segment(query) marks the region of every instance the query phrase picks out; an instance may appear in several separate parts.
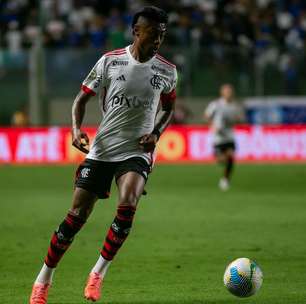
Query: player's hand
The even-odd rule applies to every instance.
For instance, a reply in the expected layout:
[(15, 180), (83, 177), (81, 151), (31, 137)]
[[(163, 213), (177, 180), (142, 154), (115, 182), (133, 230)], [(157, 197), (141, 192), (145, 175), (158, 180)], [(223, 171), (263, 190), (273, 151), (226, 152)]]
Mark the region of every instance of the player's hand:
[(89, 153), (88, 144), (89, 146), (89, 139), (86, 133), (82, 131), (79, 129), (73, 128), (72, 131), (72, 145), (84, 153)]
[(224, 133), (224, 129), (219, 127), (212, 127), (213, 132), (217, 133), (218, 135), (222, 136), (226, 135)]
[(153, 134), (146, 134), (140, 138), (139, 143), (140, 147), (142, 148), (144, 152), (153, 152), (156, 146), (157, 140), (158, 140), (157, 135)]

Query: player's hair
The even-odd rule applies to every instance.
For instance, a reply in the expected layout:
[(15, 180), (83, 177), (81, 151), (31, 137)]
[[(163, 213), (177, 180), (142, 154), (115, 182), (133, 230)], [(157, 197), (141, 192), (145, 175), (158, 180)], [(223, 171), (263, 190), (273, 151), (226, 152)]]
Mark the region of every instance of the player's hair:
[(139, 17), (143, 17), (151, 21), (154, 21), (158, 23), (163, 23), (167, 24), (168, 22), (168, 17), (167, 13), (163, 10), (157, 7), (153, 6), (146, 6), (142, 8), (142, 10), (137, 12), (134, 16), (132, 22), (132, 28), (134, 28), (134, 27), (137, 22), (139, 18)]

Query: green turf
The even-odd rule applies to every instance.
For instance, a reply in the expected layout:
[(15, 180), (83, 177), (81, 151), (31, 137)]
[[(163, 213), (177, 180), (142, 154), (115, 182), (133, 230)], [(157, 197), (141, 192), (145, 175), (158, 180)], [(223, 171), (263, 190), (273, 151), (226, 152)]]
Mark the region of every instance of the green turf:
[[(231, 191), (222, 194), (216, 186), (220, 168), (212, 165), (157, 166), (150, 178), (147, 188), (149, 195), (141, 199), (133, 230), (110, 269), (106, 278), (101, 302), (111, 304), (153, 303), (160, 304), (209, 304), (218, 303), (299, 304), (306, 303), (306, 233), (306, 165), (239, 165), (236, 170)], [(61, 221), (70, 205), (72, 188), (73, 167), (21, 167), (1, 166), (0, 171), (0, 237), (0, 303), (27, 303), (32, 283), (42, 263), (52, 231)], [(98, 256), (98, 250), (115, 213), (116, 190), (110, 200), (100, 201), (88, 223), (78, 236), (57, 270), (49, 298), (49, 304), (85, 303), (82, 297), (83, 286), (88, 273)], [(225, 266), (236, 257), (247, 257), (257, 260), (264, 273), (263, 287), (256, 296), (246, 299), (234, 298), (223, 286), (222, 278)]]

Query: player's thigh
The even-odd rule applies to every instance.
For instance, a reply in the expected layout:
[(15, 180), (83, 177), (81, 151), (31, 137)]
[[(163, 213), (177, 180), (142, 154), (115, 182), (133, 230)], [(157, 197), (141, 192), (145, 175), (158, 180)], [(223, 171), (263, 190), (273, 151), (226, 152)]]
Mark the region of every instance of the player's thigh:
[(215, 157), (218, 163), (223, 164), (226, 160), (226, 156), (225, 152), (220, 150), (220, 152), (219, 150), (216, 154), (215, 152)]
[(95, 203), (98, 199), (98, 196), (94, 193), (88, 191), (82, 188), (76, 187), (73, 194), (72, 205), (70, 211), (74, 214), (84, 219), (87, 219), (93, 209)]
[(140, 197), (142, 195), (146, 181), (144, 177), (138, 173), (136, 172), (130, 171), (120, 176), (117, 180), (117, 184), (119, 192), (119, 204), (123, 204), (130, 205), (136, 207)]
[(225, 153), (227, 160), (229, 158), (233, 158), (235, 153), (235, 152), (233, 148), (229, 148), (227, 149), (226, 149)]

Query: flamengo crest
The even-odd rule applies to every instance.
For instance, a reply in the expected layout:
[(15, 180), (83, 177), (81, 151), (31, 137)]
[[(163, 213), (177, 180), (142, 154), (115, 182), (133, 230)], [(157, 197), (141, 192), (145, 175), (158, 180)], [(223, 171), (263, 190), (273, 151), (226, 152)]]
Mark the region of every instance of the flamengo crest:
[(162, 83), (162, 77), (158, 76), (160, 75), (155, 74), (151, 79), (150, 82), (154, 90), (155, 89), (160, 89), (160, 87)]

